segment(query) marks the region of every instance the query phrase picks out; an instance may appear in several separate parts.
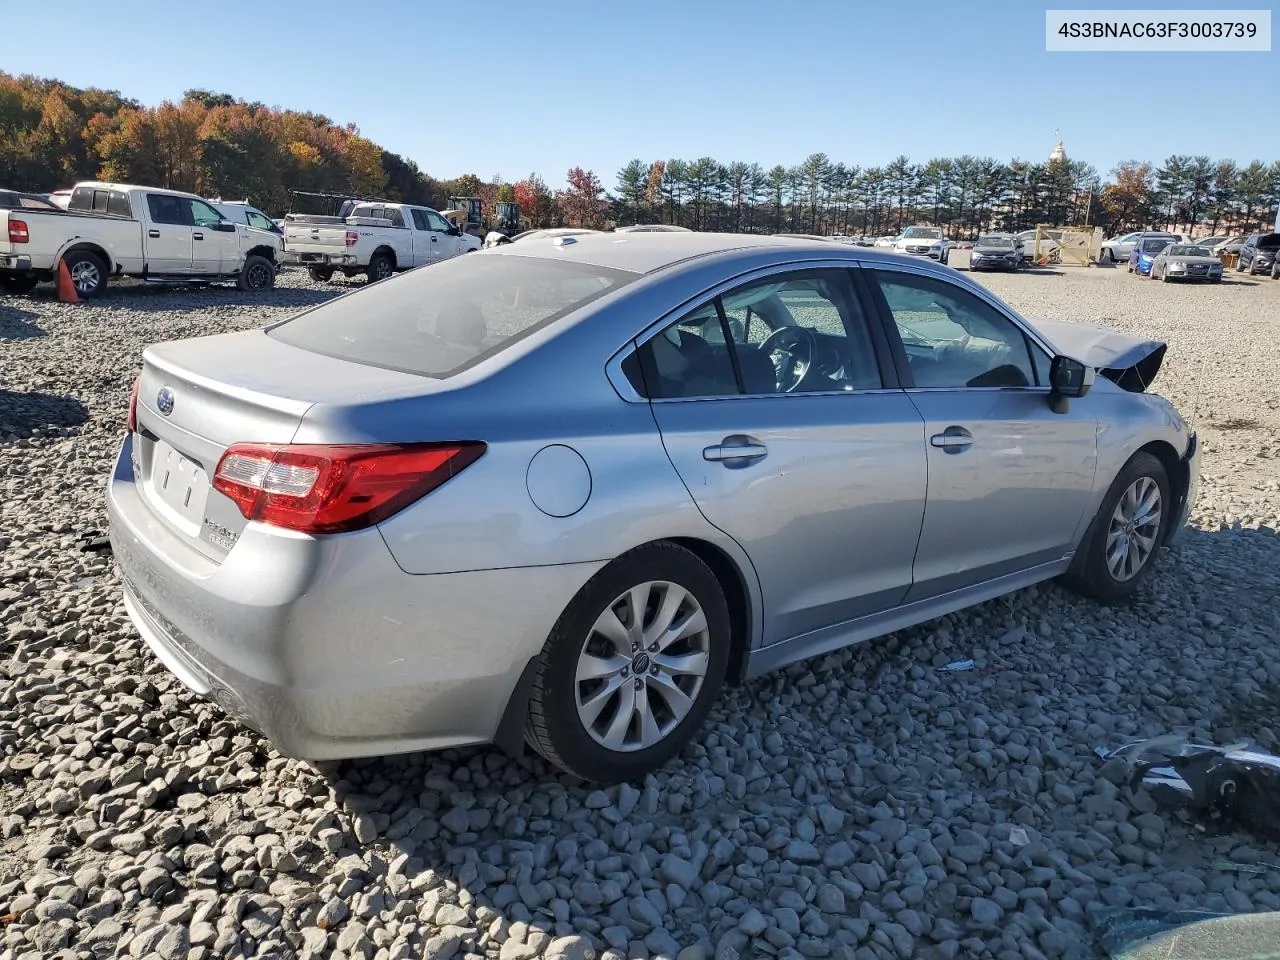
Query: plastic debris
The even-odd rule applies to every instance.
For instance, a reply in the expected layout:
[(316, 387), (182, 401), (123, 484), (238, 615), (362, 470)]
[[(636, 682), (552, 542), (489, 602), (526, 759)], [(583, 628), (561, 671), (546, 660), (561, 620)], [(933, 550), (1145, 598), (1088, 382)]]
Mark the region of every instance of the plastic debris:
[(947, 672), (956, 672), (972, 670), (975, 665), (975, 661), (971, 659), (966, 660), (959, 660), (948, 663), (939, 668), (940, 671)]
[(1131, 787), (1144, 786), (1163, 806), (1187, 810), (1208, 825), (1237, 824), (1265, 837), (1280, 838), (1280, 758), (1248, 742), (1224, 746), (1193, 742), (1177, 734), (1129, 743), (1110, 751), (1095, 751), (1104, 760), (1119, 757), (1128, 763)]
[(1009, 841), (1016, 846), (1026, 846), (1030, 841), (1026, 829), (1019, 826), (1010, 828)]

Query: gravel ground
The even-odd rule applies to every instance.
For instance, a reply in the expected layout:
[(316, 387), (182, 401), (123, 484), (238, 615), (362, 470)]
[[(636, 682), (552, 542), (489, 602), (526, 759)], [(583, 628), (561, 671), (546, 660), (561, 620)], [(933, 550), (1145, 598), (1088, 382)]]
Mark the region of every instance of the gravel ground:
[[(1064, 270), (981, 279), (1026, 314), (1092, 321), (1168, 340), (1171, 350), (1157, 384), (1198, 425), (1204, 447), (1203, 486), (1192, 529), (1137, 604), (1108, 610), (1046, 585), (752, 682), (723, 698), (702, 741), (644, 784), (597, 790), (560, 779), (542, 763), (484, 749), (313, 767), (278, 757), (269, 745), (186, 692), (147, 651), (125, 618), (109, 557), (78, 550), (80, 534), (105, 527), (100, 494), (117, 445), (140, 352), (148, 342), (258, 325), (337, 291), (289, 273), (269, 296), (119, 286), (95, 306), (56, 304), (43, 288), (35, 298), (0, 297), (0, 803), (0, 958), (112, 956), (179, 958), (318, 955), (365, 958), (816, 957), (895, 958), (1094, 957), (1089, 917), (1101, 906), (1136, 905), (1242, 911), (1280, 908), (1280, 875), (1222, 872), (1214, 860), (1280, 861), (1280, 850), (1244, 833), (1207, 837), (1158, 812), (1093, 755), (1094, 745), (1174, 731), (1278, 746), (1280, 525), (1280, 284), (1263, 280), (1194, 288), (1139, 281), (1118, 270)], [(940, 673), (939, 664), (973, 657), (975, 671)]]

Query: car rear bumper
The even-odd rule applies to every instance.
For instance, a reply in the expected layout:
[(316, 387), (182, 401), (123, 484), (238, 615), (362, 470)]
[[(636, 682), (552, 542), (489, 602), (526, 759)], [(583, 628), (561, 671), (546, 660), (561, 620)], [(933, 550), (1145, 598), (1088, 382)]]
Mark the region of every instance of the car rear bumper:
[(220, 564), (198, 554), (151, 511), (133, 477), (130, 437), (125, 440), (106, 491), (110, 538), (123, 586), (127, 614), (156, 656), (189, 688), (221, 705), (229, 714), (269, 737), (285, 755), (317, 760), (379, 755), (491, 742), (520, 676), (570, 599), (601, 564), (581, 564), (414, 576), (399, 569), (377, 529), (325, 537), (312, 537), (250, 523)]
[(292, 265), (329, 267), (338, 268), (351, 268), (359, 266), (356, 255), (343, 253), (291, 252), (286, 249), (282, 254), (282, 259), (284, 263)]
[(32, 261), (30, 256), (26, 255), (17, 255), (8, 254), (4, 255), (0, 255), (0, 270), (16, 272), (26, 272), (32, 270)]

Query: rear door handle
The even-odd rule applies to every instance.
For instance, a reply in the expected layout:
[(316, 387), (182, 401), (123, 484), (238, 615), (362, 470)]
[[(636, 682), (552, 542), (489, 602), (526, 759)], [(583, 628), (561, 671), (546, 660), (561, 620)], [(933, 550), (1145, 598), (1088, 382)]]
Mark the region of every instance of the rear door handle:
[(932, 446), (944, 449), (947, 453), (958, 453), (966, 449), (973, 444), (974, 438), (966, 429), (956, 426), (951, 426), (941, 433), (933, 435), (930, 440)]
[(192, 234), (194, 240), (203, 240), (204, 238), (202, 233), (196, 232)]
[(722, 462), (728, 465), (743, 465), (764, 458), (767, 454), (767, 447), (754, 438), (741, 435), (725, 437), (721, 444), (706, 447), (703, 451), (704, 460), (715, 462)]
[(430, 238), (432, 243), (436, 243), (437, 242), (437, 238), (434, 234)]
[(161, 234), (159, 230), (155, 229), (150, 229), (148, 232), (148, 236), (151, 238), (159, 238)]

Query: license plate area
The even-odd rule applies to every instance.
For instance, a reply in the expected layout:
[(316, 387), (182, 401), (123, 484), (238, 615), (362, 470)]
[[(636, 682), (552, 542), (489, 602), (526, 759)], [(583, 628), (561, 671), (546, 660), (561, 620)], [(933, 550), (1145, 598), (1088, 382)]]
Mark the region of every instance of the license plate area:
[(180, 453), (164, 440), (156, 440), (153, 449), (149, 479), (146, 485), (150, 501), (160, 514), (177, 529), (191, 537), (199, 537), (204, 517), (209, 488), (208, 476), (200, 464)]

